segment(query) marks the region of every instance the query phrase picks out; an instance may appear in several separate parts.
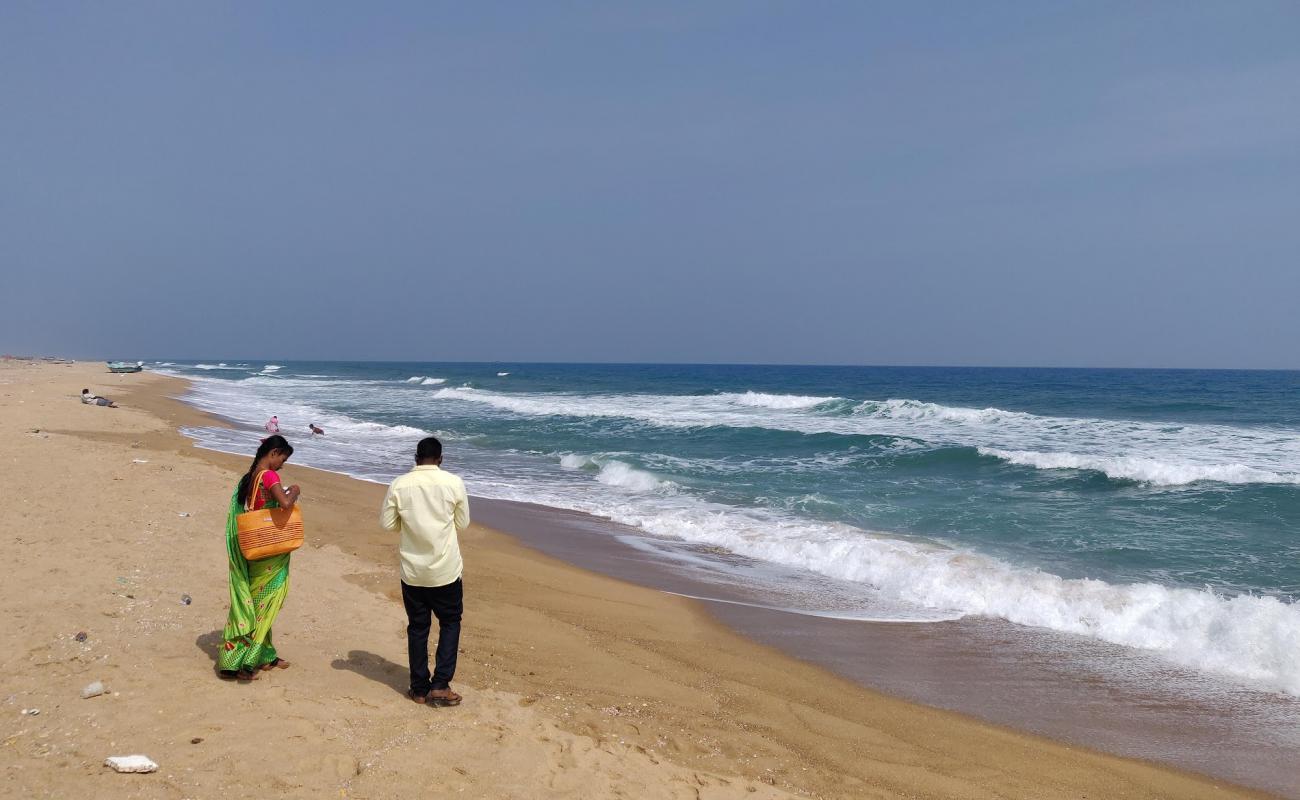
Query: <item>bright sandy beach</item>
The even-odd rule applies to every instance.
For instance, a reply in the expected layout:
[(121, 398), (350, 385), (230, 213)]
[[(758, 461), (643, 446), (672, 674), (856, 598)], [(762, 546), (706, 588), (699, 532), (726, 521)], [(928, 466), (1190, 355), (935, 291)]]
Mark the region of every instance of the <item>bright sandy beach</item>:
[[(475, 524), (464, 534), (466, 613), (456, 685), (466, 702), (451, 710), (418, 706), (406, 700), (405, 618), (398, 597), (395, 542), (376, 526), (384, 487), (288, 463), (287, 477), (302, 486), (309, 544), (293, 556), (290, 596), (275, 628), (276, 645), (293, 666), (247, 685), (217, 681), (212, 664), (228, 604), (223, 534), (228, 497), (247, 460), (196, 449), (176, 428), (210, 419), (173, 399), (183, 382), (155, 375), (108, 375), (101, 364), (60, 365), (5, 361), (0, 368), (0, 445), (3, 449), (3, 642), (4, 699), (1, 732), (5, 797), (190, 798), (250, 796), (395, 798), (416, 796), (638, 798), (1219, 798), (1268, 796), (1162, 766), (1092, 752), (878, 694), (744, 638), (717, 623), (695, 602), (590, 573), (531, 551), (504, 535)], [(161, 766), (153, 775), (120, 775), (103, 766), (106, 756), (146, 754)], [(118, 410), (82, 405), (76, 397), (83, 387), (118, 400)], [(82, 700), (79, 692), (94, 680), (106, 684), (107, 694)]]

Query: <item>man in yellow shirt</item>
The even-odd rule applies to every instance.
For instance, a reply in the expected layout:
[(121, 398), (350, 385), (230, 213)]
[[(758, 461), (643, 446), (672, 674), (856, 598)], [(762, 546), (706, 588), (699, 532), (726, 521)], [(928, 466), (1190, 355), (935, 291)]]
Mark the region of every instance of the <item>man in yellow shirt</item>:
[[(468, 500), (462, 479), (441, 469), (443, 445), (433, 436), (418, 442), (415, 468), (392, 482), (382, 505), (380, 520), (383, 529), (401, 533), (399, 548), (403, 599), (408, 618), (408, 653), (411, 680), (409, 696), (416, 702), (445, 706), (458, 705), (462, 698), (449, 687), (455, 672), (463, 604), (462, 563), (457, 534), (470, 523)], [(433, 676), (429, 674), (428, 643), (432, 615), (438, 619), (439, 631)]]

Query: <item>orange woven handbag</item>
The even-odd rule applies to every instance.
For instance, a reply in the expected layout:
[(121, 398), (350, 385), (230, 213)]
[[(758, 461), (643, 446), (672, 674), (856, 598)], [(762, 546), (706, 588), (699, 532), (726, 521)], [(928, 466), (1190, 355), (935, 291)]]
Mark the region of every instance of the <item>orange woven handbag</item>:
[(244, 512), (236, 515), (237, 536), (240, 549), (247, 561), (254, 561), (290, 552), (302, 546), (304, 542), (304, 531), (300, 507), (296, 502), (290, 509), (279, 508), (248, 510), (255, 502), (257, 492), (261, 490), (261, 481), (264, 470), (256, 475), (249, 489)]

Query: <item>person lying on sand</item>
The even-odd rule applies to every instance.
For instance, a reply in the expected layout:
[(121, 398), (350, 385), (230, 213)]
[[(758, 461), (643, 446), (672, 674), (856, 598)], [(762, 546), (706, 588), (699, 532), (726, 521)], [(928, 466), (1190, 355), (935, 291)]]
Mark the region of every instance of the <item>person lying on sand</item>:
[(84, 404), (89, 404), (114, 408), (117, 408), (116, 403), (107, 398), (97, 396), (91, 393), (89, 389), (83, 388), (81, 395), (81, 402)]

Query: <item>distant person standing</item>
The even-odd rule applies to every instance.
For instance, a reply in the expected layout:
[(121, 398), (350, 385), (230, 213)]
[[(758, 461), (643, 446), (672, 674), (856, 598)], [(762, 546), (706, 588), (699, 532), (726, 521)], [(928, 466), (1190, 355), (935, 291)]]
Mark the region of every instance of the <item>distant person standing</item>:
[(274, 415), (265, 423), (264, 428), (268, 434), (280, 434), (280, 429), (278, 420), (278, 416)]
[[(416, 449), (416, 467), (393, 481), (384, 500), (380, 517), (381, 526), (388, 531), (401, 531), (399, 550), (403, 601), (408, 618), (408, 650), (411, 699), (419, 703), (451, 707), (460, 703), (462, 697), (449, 688), (455, 672), (463, 604), (462, 564), (457, 535), (470, 524), (469, 505), (462, 478), (442, 470), (442, 444), (433, 436), (420, 441)], [(428, 667), (428, 641), (433, 614), (440, 623), (433, 676)]]

